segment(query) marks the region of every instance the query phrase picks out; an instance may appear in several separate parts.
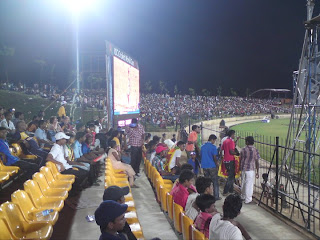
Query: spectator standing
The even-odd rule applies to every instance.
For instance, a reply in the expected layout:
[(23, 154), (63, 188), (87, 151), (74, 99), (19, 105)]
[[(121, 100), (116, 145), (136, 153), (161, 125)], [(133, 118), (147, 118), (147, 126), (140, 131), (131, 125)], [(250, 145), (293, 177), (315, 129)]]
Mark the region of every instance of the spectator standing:
[(219, 163), (217, 157), (218, 153), (217, 148), (214, 144), (217, 138), (215, 134), (211, 134), (208, 139), (208, 142), (207, 142), (202, 146), (201, 151), (201, 168), (202, 166), (204, 172), (204, 176), (207, 177), (211, 178), (214, 185), (214, 195), (217, 201), (222, 199), (219, 196), (219, 190), (218, 175)]
[[(245, 204), (252, 202), (253, 189), (254, 181), (254, 176), (259, 179), (259, 161), (260, 157), (259, 152), (253, 145), (254, 145), (254, 138), (251, 136), (247, 136), (245, 139), (246, 147), (245, 147), (241, 150), (240, 157), (241, 182), (241, 196), (244, 201)], [(256, 171), (256, 176), (255, 173), (255, 169)]]
[(193, 125), (192, 128), (192, 132), (189, 134), (187, 143), (186, 148), (186, 152), (187, 150), (188, 157), (190, 157), (190, 152), (194, 151), (198, 151), (198, 153), (200, 153), (200, 149), (198, 145), (198, 134), (200, 134), (200, 127), (197, 125)]
[(176, 134), (173, 134), (173, 136), (171, 140), (171, 141), (175, 143), (176, 141)]
[(141, 176), (139, 175), (140, 169), (140, 165), (142, 158), (142, 146), (144, 143), (144, 133), (145, 135), (144, 127), (140, 124), (139, 124), (137, 119), (133, 117), (131, 124), (125, 128), (125, 133), (128, 135), (129, 139), (129, 144), (131, 147), (131, 161), (130, 163), (137, 176)]
[(228, 175), (227, 181), (224, 188), (223, 195), (225, 196), (229, 193), (233, 193), (233, 187), (235, 179), (235, 155), (237, 154), (235, 148), (235, 144), (234, 140), (235, 136), (235, 131), (233, 130), (229, 130), (228, 133), (228, 138), (224, 141), (222, 146), (221, 148), (224, 152), (223, 164), (224, 164), (227, 171)]
[(194, 175), (198, 175), (199, 168), (199, 164), (197, 159), (196, 158), (196, 153), (194, 152), (190, 152), (190, 158), (187, 163), (191, 165), (192, 165), (194, 173), (196, 174)]
[(58, 113), (57, 113), (59, 117), (63, 117), (67, 115), (66, 114), (65, 106), (67, 102), (66, 101), (62, 101), (61, 104), (60, 109), (59, 107)]

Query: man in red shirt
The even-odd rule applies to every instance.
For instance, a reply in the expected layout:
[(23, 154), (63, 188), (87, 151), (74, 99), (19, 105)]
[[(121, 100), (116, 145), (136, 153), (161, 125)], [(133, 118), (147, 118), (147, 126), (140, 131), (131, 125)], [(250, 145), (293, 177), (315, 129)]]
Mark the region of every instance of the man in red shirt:
[(228, 178), (226, 184), (224, 188), (223, 195), (225, 196), (229, 193), (233, 193), (233, 187), (235, 179), (235, 157), (233, 157), (237, 154), (235, 150), (235, 144), (234, 140), (235, 136), (235, 131), (233, 130), (229, 130), (227, 134), (228, 138), (224, 141), (222, 147), (220, 149), (224, 151), (224, 155), (223, 162), (224, 164), (228, 174)]

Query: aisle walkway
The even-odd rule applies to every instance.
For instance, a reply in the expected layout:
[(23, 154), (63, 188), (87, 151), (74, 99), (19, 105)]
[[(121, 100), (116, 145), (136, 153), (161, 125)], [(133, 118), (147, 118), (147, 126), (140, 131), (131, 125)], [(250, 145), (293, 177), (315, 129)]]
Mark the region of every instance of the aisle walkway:
[(151, 239), (157, 237), (163, 240), (173, 240), (178, 239), (176, 235), (170, 225), (166, 217), (160, 208), (157, 202), (152, 188), (144, 172), (142, 172), (141, 177), (138, 178), (135, 183), (140, 187), (138, 188), (133, 188), (132, 192), (136, 207), (140, 223), (142, 226), (145, 239)]

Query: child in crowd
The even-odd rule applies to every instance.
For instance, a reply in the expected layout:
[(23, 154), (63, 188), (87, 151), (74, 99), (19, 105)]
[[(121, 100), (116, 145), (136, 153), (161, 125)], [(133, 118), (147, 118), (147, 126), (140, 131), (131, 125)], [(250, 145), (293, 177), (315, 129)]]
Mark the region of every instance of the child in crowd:
[(194, 173), (190, 170), (183, 170), (180, 175), (179, 178), (179, 183), (174, 191), (172, 191), (173, 201), (183, 207), (184, 210), (186, 205), (186, 204), (189, 194), (188, 188), (193, 185), (194, 181)]
[(217, 211), (215, 207), (215, 198), (213, 195), (207, 194), (200, 194), (196, 199), (196, 204), (199, 208), (201, 211), (197, 217), (196, 218), (194, 224), (197, 229), (204, 234), (206, 238), (209, 238), (209, 228), (212, 217), (216, 214), (220, 215)]
[(190, 152), (190, 159), (188, 160), (188, 164), (192, 165), (193, 169), (194, 172), (196, 176), (198, 175), (199, 163), (197, 159), (196, 158), (196, 152), (192, 151), (194, 152)]

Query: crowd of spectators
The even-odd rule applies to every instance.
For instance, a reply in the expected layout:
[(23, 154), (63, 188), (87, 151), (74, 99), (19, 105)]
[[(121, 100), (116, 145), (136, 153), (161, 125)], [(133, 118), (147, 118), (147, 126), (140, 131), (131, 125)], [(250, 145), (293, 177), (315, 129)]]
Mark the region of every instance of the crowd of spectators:
[(141, 94), (140, 105), (140, 113), (143, 121), (162, 127), (168, 126), (179, 125), (183, 119), (188, 116), (200, 120), (209, 120), (213, 118), (231, 116), (248, 116), (258, 114), (270, 114), (289, 113), (290, 111), (289, 107), (281, 104), (281, 102), (277, 100), (273, 100), (249, 98), (237, 97), (215, 96), (200, 96), (180, 95), (172, 96), (165, 94)]

